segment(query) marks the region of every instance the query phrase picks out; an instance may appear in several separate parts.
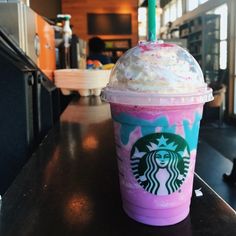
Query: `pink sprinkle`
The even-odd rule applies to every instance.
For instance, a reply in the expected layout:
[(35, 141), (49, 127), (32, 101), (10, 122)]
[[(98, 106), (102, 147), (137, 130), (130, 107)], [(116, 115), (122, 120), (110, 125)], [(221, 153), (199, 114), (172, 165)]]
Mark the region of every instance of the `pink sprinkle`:
[(151, 47), (145, 44), (140, 44), (139, 47), (140, 47), (142, 51), (150, 51), (153, 49)]
[(169, 43), (159, 43), (157, 42), (149, 44), (144, 43), (140, 42), (139, 44), (139, 48), (140, 47), (142, 52), (149, 51), (153, 50), (153, 48), (158, 47), (166, 48), (167, 47), (173, 47), (176, 45)]
[(159, 45), (162, 47), (174, 47), (176, 45), (168, 43), (167, 43), (163, 43)]

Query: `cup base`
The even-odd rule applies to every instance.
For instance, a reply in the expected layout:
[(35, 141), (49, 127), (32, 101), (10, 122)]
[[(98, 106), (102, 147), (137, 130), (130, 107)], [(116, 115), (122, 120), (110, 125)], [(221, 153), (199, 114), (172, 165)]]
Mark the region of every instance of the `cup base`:
[[(123, 203), (123, 208), (126, 214), (131, 218), (138, 222), (149, 225), (156, 226), (164, 226), (173, 225), (178, 223), (184, 220), (188, 215), (190, 210), (189, 209), (189, 203), (188, 205), (186, 204), (179, 207), (174, 208), (174, 212), (173, 213), (173, 209), (151, 210), (151, 214), (148, 214), (149, 210), (145, 210), (147, 214), (142, 214), (143, 213), (141, 209), (144, 209), (133, 205)], [(155, 215), (154, 211), (155, 212), (157, 213)]]

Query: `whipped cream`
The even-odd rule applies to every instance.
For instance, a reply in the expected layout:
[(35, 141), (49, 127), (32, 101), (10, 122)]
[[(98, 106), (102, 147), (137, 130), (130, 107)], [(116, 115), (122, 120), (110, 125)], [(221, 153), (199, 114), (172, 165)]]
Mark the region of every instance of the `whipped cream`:
[(137, 92), (164, 94), (188, 94), (201, 92), (207, 89), (207, 85), (204, 81), (204, 78), (200, 67), (196, 60), (184, 49), (174, 44), (161, 43), (157, 42), (141, 42), (135, 47), (127, 51), (118, 61), (113, 69), (110, 77), (110, 81), (108, 85), (109, 88), (119, 90), (129, 90)]

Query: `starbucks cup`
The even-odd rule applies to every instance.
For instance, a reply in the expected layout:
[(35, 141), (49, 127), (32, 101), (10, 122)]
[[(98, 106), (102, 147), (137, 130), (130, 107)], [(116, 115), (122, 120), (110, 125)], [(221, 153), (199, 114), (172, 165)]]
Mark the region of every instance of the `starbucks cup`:
[(189, 213), (191, 198), (200, 122), (204, 103), (213, 99), (212, 92), (205, 83), (200, 67), (193, 57), (185, 50), (177, 45), (155, 42), (143, 42), (126, 52), (117, 62), (111, 74), (109, 83), (103, 92), (104, 98), (110, 103), (112, 116), (114, 123), (115, 137), (121, 195), (124, 209), (128, 216), (141, 223), (158, 226), (175, 224), (186, 218)]

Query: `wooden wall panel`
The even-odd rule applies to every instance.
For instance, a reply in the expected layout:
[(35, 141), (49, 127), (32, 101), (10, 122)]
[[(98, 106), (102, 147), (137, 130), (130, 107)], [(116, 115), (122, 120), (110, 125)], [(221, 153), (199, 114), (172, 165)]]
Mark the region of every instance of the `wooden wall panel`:
[(49, 0), (51, 1), (45, 0), (39, 0), (41, 1), (35, 0), (30, 0), (30, 8), (31, 8), (40, 15), (46, 17), (50, 19), (55, 19), (57, 15), (57, 14), (61, 13), (61, 0)]
[(93, 35), (88, 35), (87, 30), (87, 13), (130, 13), (132, 16), (132, 35), (97, 35), (104, 39), (115, 39), (130, 38), (133, 46), (137, 44), (138, 40), (138, 0), (61, 0), (62, 6), (62, 12), (67, 14), (71, 14), (72, 17), (71, 22), (73, 26), (73, 32), (83, 39), (88, 40)]

